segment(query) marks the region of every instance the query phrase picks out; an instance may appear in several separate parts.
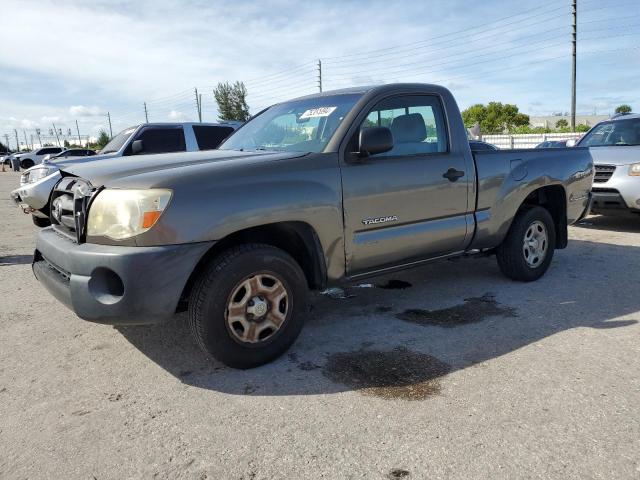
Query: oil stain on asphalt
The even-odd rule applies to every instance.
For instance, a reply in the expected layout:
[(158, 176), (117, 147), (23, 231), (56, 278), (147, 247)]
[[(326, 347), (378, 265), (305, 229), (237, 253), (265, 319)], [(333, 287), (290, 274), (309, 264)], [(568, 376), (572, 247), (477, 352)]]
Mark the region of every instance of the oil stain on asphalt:
[(423, 325), (433, 325), (443, 327), (452, 327), (481, 321), (490, 316), (517, 317), (515, 308), (502, 306), (496, 301), (494, 295), (486, 294), (482, 296), (465, 299), (463, 304), (439, 310), (410, 309), (396, 315), (397, 318), (412, 323)]
[(384, 289), (404, 289), (408, 288), (412, 286), (412, 284), (402, 280), (392, 279), (387, 282), (384, 284), (375, 285), (379, 288)]
[(323, 368), (322, 373), (333, 382), (340, 383), (358, 391), (363, 394), (388, 399), (415, 400), (421, 400), (441, 392), (439, 378), (447, 374), (451, 369), (449, 365), (430, 355), (414, 352), (402, 347), (398, 347), (391, 351), (360, 350), (353, 352), (344, 352), (332, 354)]

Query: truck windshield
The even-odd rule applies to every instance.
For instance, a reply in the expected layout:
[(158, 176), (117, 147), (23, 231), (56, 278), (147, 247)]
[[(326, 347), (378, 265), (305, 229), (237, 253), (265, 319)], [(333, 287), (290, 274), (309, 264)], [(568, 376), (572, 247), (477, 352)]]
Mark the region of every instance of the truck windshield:
[(586, 134), (578, 144), (578, 146), (590, 147), (609, 146), (619, 146), (640, 145), (640, 118), (634, 118), (636, 119), (618, 120), (603, 122), (597, 125)]
[(329, 96), (322, 96), (283, 103), (272, 106), (251, 120), (227, 139), (219, 148), (223, 150), (258, 150), (308, 152), (318, 153), (322, 151), (346, 115), (360, 98), (362, 94), (338, 94)]
[(127, 141), (131, 135), (135, 131), (137, 127), (130, 127), (120, 132), (110, 140), (100, 152), (100, 154), (104, 154), (117, 152)]

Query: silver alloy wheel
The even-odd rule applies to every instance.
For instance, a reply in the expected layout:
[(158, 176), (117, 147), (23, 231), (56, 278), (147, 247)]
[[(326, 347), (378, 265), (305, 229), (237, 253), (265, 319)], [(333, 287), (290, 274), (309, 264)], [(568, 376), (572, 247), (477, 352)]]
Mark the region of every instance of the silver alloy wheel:
[(238, 283), (229, 297), (226, 313), (226, 321), (229, 332), (241, 343), (250, 343), (255, 344), (267, 340), (277, 332), (285, 321), (289, 305), (288, 293), (282, 281), (273, 273), (259, 273), (251, 276)]
[(537, 268), (543, 263), (547, 253), (548, 247), (548, 235), (546, 227), (542, 222), (536, 220), (530, 224), (526, 231), (523, 242), (523, 255), (528, 266), (532, 268)]

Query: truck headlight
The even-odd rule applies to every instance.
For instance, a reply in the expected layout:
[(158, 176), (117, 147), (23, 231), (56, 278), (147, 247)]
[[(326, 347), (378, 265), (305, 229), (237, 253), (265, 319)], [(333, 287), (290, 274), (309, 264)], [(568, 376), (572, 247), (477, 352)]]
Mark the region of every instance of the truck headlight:
[(132, 190), (106, 189), (98, 193), (91, 205), (89, 211), (87, 230), (87, 236), (104, 236), (116, 240), (120, 240), (136, 236), (149, 230), (157, 221), (168, 204), (173, 192), (163, 189)]
[(38, 181), (52, 173), (57, 169), (49, 167), (36, 167), (28, 170), (22, 175), (20, 181), (21, 185), (29, 184)]
[(640, 163), (638, 163), (630, 165), (629, 170), (629, 175), (634, 176), (640, 176)]

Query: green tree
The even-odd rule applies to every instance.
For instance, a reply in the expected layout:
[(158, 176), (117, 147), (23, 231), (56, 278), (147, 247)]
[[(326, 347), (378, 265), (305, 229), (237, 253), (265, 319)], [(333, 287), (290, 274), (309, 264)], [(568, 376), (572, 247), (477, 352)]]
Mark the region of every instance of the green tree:
[(632, 107), (629, 105), (627, 104), (623, 104), (616, 107), (615, 112), (617, 114), (622, 114), (631, 113), (632, 111)]
[(506, 132), (511, 132), (520, 127), (528, 126), (529, 122), (529, 116), (521, 113), (516, 105), (510, 104), (503, 104), (500, 102), (491, 102), (487, 105), (477, 104), (473, 105), (462, 112), (462, 116), (466, 127), (471, 128), (477, 123), (480, 127), (481, 134), (498, 134)]
[(591, 127), (585, 124), (579, 124), (577, 125), (576, 126), (576, 132), (585, 132), (589, 131)]
[(0, 143), (0, 152), (8, 152), (9, 150), (10, 149), (1, 142)]
[(568, 127), (568, 123), (566, 119), (559, 119), (556, 123), (555, 127), (558, 129), (566, 128)]
[(95, 144), (98, 149), (100, 149), (104, 148), (110, 140), (110, 138), (108, 134), (105, 130), (100, 130), (98, 137), (98, 138)]
[(246, 99), (247, 95), (247, 91), (243, 82), (237, 81), (233, 85), (228, 82), (219, 83), (214, 90), (214, 95), (218, 106), (219, 120), (228, 120), (247, 121), (250, 117), (248, 105)]

